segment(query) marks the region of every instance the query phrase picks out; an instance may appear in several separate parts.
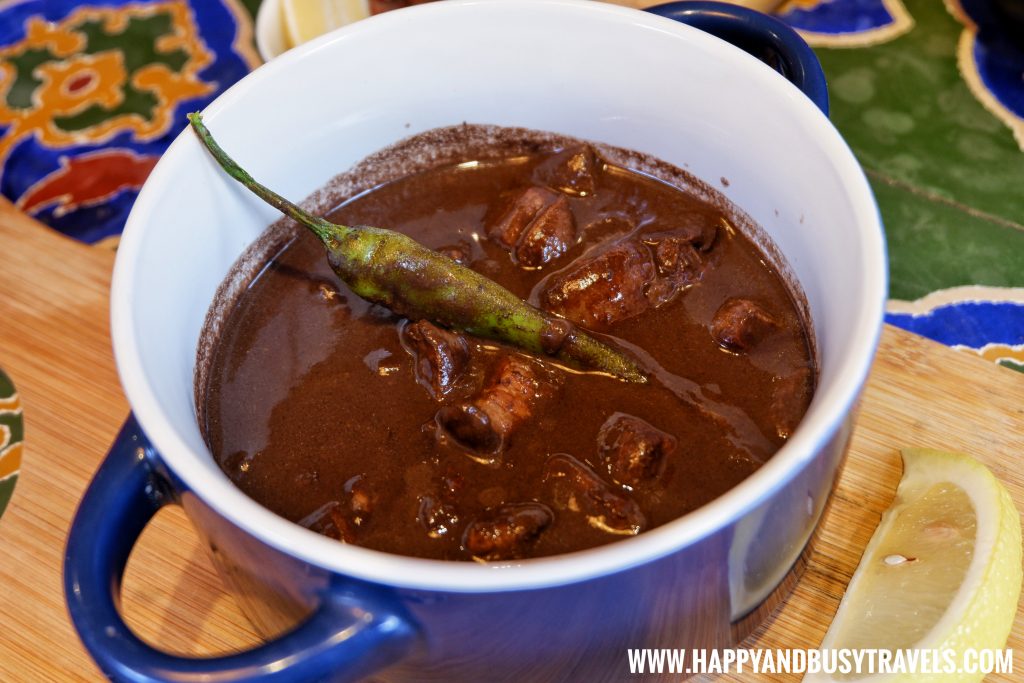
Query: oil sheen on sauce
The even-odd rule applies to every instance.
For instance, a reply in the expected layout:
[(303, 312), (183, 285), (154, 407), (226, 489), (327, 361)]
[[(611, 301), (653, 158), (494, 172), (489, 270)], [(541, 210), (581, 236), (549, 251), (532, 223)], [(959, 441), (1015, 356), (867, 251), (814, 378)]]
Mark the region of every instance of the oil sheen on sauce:
[(352, 295), (329, 268), (323, 248), (312, 235), (298, 233), (266, 263), (228, 314), (202, 391), (207, 442), (224, 472), (246, 494), (281, 516), (340, 540), (391, 553), (449, 560), (499, 561), (551, 555), (597, 546), (664, 524), (712, 500), (748, 476), (781, 446), (807, 408), (816, 377), (806, 327), (787, 285), (756, 246), (716, 206), (658, 180), (606, 162), (589, 145), (483, 160), (471, 156), (377, 186), (346, 201), (328, 216), (337, 223), (394, 228), (496, 280), (516, 294), (602, 334), (636, 354), (653, 377), (645, 386), (569, 370), (494, 344), (397, 317)]

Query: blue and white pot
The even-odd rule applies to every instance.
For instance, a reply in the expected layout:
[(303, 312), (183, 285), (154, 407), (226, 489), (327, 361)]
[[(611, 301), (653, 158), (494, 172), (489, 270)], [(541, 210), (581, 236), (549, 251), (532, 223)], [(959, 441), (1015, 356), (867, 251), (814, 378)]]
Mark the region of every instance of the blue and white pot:
[[(651, 154), (715, 184), (728, 177), (725, 195), (762, 226), (805, 292), (820, 361), (820, 382), (807, 415), (787, 444), (760, 470), (723, 496), (676, 521), (608, 546), (556, 557), (489, 566), (408, 558), (337, 543), (275, 515), (245, 496), (214, 463), (197, 426), (193, 382), (200, 329), (217, 287), (240, 254), (277, 216), (223, 174), (190, 132), (181, 134), (155, 168), (132, 210), (117, 256), (112, 305), (114, 347), (121, 378), (136, 419), (129, 420), (81, 503), (67, 547), (66, 590), (70, 613), (85, 645), (107, 675), (126, 681), (354, 680), (371, 674), (383, 681), (619, 681), (628, 674), (627, 647), (727, 647), (735, 638), (731, 627), (757, 607), (790, 570), (817, 524), (849, 440), (854, 412), (880, 333), (886, 288), (886, 255), (878, 211), (862, 171), (827, 117), (824, 79), (812, 53), (795, 34), (774, 20), (730, 5), (678, 3), (647, 12), (580, 0), (451, 0), (392, 12), (353, 24), (282, 55), (237, 83), (207, 109), (205, 119), (220, 141), (254, 176), (288, 197), (304, 197), (361, 158), (410, 134), (467, 121), (552, 131)], [(268, 642), (254, 651), (194, 661), (161, 653), (134, 637), (117, 613), (117, 591), (128, 554), (149, 518), (167, 504), (181, 505), (208, 547), (228, 587)], [(775, 62), (789, 79), (735, 46), (688, 24), (694, 24)]]

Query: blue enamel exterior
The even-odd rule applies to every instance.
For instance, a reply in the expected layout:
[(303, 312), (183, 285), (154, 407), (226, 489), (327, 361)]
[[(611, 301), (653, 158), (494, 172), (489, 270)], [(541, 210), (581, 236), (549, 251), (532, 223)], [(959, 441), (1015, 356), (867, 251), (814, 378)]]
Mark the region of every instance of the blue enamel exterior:
[[(65, 591), (70, 615), (84, 643), (104, 673), (113, 680), (137, 682), (357, 681), (372, 673), (378, 681), (621, 681), (629, 675), (627, 647), (715, 648), (735, 645), (737, 635), (730, 615), (744, 586), (760, 585), (771, 576), (765, 595), (785, 575), (807, 542), (820, 517), (849, 440), (851, 415), (829, 441), (786, 487), (736, 523), (673, 554), (599, 579), (541, 589), (468, 593), (403, 589), (352, 579), (294, 559), (240, 529), (192, 494), (166, 470), (131, 416), (82, 500), (71, 530), (65, 558)], [(200, 534), (228, 588), (269, 644), (241, 654), (207, 659), (191, 659), (167, 655), (142, 642), (126, 627), (117, 610), (121, 577), (131, 548), (151, 517), (166, 504), (180, 504)], [(755, 527), (745, 533), (737, 529), (754, 519)]]
[[(314, 611), (307, 608), (300, 626), (258, 648), (240, 654), (204, 659), (191, 659), (165, 654), (144, 643), (126, 626), (117, 609), (122, 576), (131, 550), (143, 529), (160, 508), (171, 503), (183, 504), (198, 528), (215, 529), (215, 537), (238, 535), (222, 519), (209, 517), (209, 508), (196, 510), (185, 489), (162, 472), (158, 458), (132, 415), (126, 423), (82, 500), (71, 529), (65, 556), (65, 594), (70, 615), (83, 641), (105, 675), (117, 681), (205, 681), (209, 683), (225, 683), (229, 681), (300, 681), (329, 679), (337, 670), (346, 672), (345, 680), (355, 680), (406, 654), (417, 639), (411, 620), (394, 596), (376, 587), (354, 586), (342, 576), (317, 575), (307, 591), (321, 597)], [(274, 590), (266, 575), (261, 580), (261, 591)], [(270, 551), (263, 545), (250, 559)], [(210, 544), (217, 560), (216, 544)]]

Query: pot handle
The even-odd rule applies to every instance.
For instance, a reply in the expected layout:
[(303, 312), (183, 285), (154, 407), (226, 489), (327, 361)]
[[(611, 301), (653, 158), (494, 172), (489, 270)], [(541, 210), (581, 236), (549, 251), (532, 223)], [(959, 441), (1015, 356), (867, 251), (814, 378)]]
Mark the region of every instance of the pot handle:
[(823, 70), (813, 51), (796, 32), (781, 20), (748, 8), (722, 2), (686, 0), (649, 7), (646, 11), (693, 26), (728, 42), (765, 62), (794, 84), (828, 117), (829, 111), (828, 92)]
[(127, 627), (118, 610), (122, 577), (131, 550), (147, 523), (163, 506), (176, 503), (163, 476), (154, 470), (153, 461), (158, 457), (133, 416), (129, 417), (81, 501), (70, 530), (64, 561), (64, 589), (69, 612), (81, 639), (106, 676), (118, 681), (145, 682), (159, 681), (221, 683), (238, 681), (357, 680), (405, 656), (416, 639), (416, 628), (383, 597), (369, 595), (340, 580), (330, 587), (313, 614), (293, 631), (249, 651), (223, 656), (195, 659), (170, 655), (145, 644)]

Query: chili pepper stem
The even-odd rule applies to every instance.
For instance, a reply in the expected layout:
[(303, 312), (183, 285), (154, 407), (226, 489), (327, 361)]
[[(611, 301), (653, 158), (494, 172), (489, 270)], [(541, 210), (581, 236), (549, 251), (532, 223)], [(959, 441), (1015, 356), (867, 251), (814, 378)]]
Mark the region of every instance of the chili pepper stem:
[(256, 181), (252, 176), (238, 165), (219, 145), (203, 122), (201, 112), (196, 112), (186, 115), (199, 138), (224, 171), (266, 202), (312, 231), (325, 242), (339, 237), (339, 229), (343, 232), (350, 229), (345, 226), (340, 226), (329, 222), (306, 211), (299, 206)]

